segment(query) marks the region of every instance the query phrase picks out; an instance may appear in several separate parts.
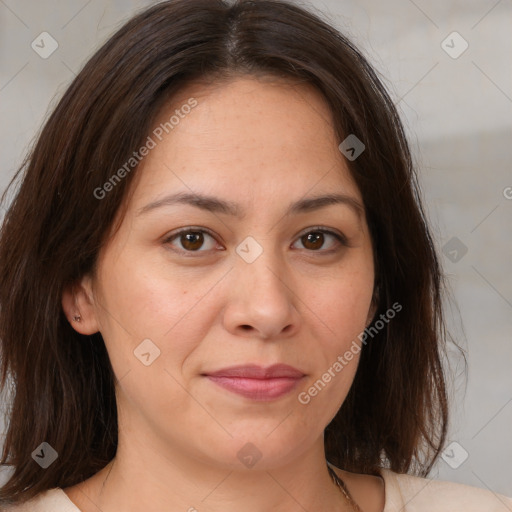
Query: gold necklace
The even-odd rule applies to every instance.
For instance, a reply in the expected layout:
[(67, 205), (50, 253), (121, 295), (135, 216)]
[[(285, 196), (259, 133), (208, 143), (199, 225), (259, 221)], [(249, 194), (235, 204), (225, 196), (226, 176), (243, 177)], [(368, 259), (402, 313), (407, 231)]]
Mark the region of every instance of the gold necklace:
[(343, 481), (336, 473), (331, 467), (328, 462), (328, 470), (334, 482), (339, 488), (351, 506), (354, 511), (358, 512), (362, 512), (362, 511), (350, 494), (347, 488), (345, 483)]

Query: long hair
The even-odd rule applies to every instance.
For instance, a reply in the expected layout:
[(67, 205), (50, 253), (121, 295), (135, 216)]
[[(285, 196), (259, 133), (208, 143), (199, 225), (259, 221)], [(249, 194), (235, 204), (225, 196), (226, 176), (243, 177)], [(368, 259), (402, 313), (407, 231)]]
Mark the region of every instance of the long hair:
[[(63, 290), (95, 270), (98, 252), (113, 229), (114, 218), (130, 192), (137, 166), (114, 186), (106, 198), (98, 199), (97, 192), (145, 141), (161, 105), (190, 82), (202, 79), (213, 82), (244, 75), (274, 76), (312, 85), (323, 94), (332, 112), (339, 142), (352, 133), (365, 144), (365, 151), (355, 160), (347, 159), (348, 168), (362, 194), (374, 250), (378, 304), (375, 322), (397, 302), (404, 308), (363, 347), (358, 370), (346, 400), (324, 433), (327, 460), (345, 470), (370, 474), (385, 466), (396, 472), (416, 472), (426, 477), (440, 452), (446, 436), (448, 417), (446, 382), (441, 362), (447, 336), (442, 313), (443, 276), (425, 215), (415, 169), (397, 110), (372, 66), (350, 40), (319, 17), (290, 2), (277, 0), (179, 0), (160, 2), (131, 18), (94, 54), (66, 90), (8, 188), (19, 178), (20, 184), (6, 214), (0, 233), (0, 290), (1, 388), (11, 383), (12, 400), (1, 463), (11, 469), (10, 478), (0, 490), (0, 505), (23, 502), (48, 489), (75, 485), (101, 470), (116, 454), (118, 430), (114, 376), (101, 334), (82, 336), (69, 325), (61, 306)], [(30, 455), (43, 441), (51, 445), (59, 455), (53, 464), (43, 471)]]

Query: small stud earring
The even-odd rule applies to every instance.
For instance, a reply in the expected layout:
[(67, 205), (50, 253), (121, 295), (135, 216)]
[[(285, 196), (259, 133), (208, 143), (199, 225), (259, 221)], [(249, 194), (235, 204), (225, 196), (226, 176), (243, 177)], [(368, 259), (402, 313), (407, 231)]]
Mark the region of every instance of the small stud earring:
[(79, 322), (81, 321), (81, 316), (79, 315), (75, 315), (73, 318), (74, 321)]

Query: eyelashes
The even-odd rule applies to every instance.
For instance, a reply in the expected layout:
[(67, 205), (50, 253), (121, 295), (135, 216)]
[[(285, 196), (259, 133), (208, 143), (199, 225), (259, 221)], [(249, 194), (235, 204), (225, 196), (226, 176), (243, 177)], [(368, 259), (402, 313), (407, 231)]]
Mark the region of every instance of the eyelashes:
[[(218, 243), (214, 234), (209, 230), (205, 228), (193, 227), (188, 227), (172, 233), (164, 240), (164, 244), (170, 246), (173, 251), (179, 254), (195, 257), (210, 254), (215, 248)], [(319, 253), (319, 255), (331, 255), (349, 246), (346, 236), (338, 232), (320, 226), (310, 228), (299, 235), (293, 245), (300, 241), (303, 247), (298, 249), (313, 253)], [(318, 249), (328, 244), (328, 238), (334, 239), (334, 247), (327, 250)], [(211, 246), (205, 250), (202, 248), (206, 244)], [(177, 240), (181, 247), (172, 244)], [(225, 250), (223, 247), (216, 250)], [(208, 238), (212, 240), (208, 243)]]

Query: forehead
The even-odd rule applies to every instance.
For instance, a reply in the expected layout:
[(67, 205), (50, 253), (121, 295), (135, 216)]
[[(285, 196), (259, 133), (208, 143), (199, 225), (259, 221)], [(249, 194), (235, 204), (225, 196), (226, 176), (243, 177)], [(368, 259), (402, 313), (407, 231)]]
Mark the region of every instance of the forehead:
[[(200, 191), (205, 192), (232, 191), (235, 199), (242, 200), (260, 194), (273, 194), (277, 200), (283, 195), (300, 196), (318, 184), (322, 186), (322, 190), (330, 189), (360, 196), (338, 147), (339, 143), (334, 128), (331, 110), (323, 97), (312, 85), (291, 83), (272, 77), (240, 77), (227, 81), (215, 83), (196, 82), (184, 88), (163, 107), (155, 119), (151, 134), (156, 144), (142, 162), (136, 196), (146, 199), (164, 191)], [(153, 134), (160, 134), (161, 140)]]
[(235, 149), (241, 143), (261, 146), (262, 141), (272, 146), (289, 144), (299, 146), (306, 140), (312, 149), (318, 145), (320, 151), (324, 150), (322, 142), (328, 144), (333, 142), (334, 134), (332, 116), (329, 106), (319, 91), (310, 84), (304, 83), (292, 83), (276, 77), (261, 77), (244, 76), (213, 83), (197, 82), (190, 84), (173, 97), (160, 111), (155, 124), (157, 126), (165, 123), (178, 110), (193, 97), (198, 103), (186, 123), (181, 123), (171, 130), (175, 134), (179, 134), (182, 143), (188, 134), (191, 138), (202, 134), (193, 142), (197, 146), (206, 147), (216, 142), (225, 149)]

